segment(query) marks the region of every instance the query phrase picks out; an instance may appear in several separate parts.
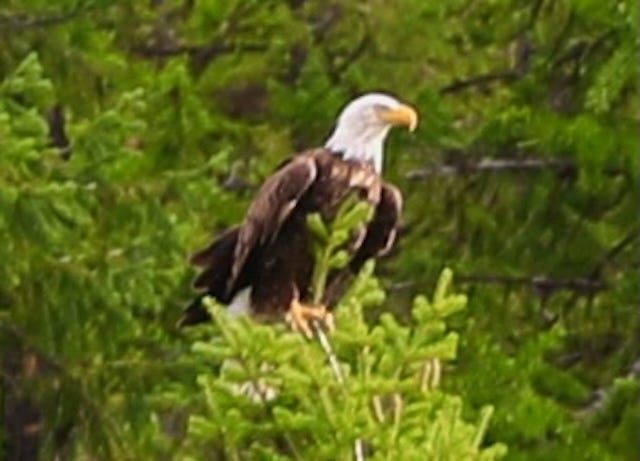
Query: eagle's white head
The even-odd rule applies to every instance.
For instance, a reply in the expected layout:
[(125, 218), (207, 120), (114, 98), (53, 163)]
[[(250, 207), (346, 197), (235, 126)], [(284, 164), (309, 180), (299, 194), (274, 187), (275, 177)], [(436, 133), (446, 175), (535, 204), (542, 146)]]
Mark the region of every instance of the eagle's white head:
[(347, 104), (340, 114), (335, 129), (325, 144), (326, 148), (338, 154), (342, 154), (346, 159), (354, 159), (366, 162), (372, 162), (378, 174), (382, 171), (384, 141), (391, 127), (397, 125), (405, 126), (412, 131), (416, 128), (418, 121), (417, 112), (411, 107), (386, 94), (378, 93), (370, 93), (359, 97)]

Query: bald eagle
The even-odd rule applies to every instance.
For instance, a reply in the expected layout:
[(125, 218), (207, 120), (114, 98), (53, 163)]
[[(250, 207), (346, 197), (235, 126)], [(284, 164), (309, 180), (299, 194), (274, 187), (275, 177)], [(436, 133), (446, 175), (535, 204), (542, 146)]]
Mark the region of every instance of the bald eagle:
[[(241, 224), (228, 230), (191, 258), (191, 263), (203, 269), (193, 283), (202, 292), (187, 308), (178, 325), (185, 326), (210, 320), (202, 302), (203, 297), (210, 296), (226, 306), (232, 315), (245, 313), (264, 321), (286, 320), (294, 330), (311, 335), (309, 320), (320, 319), (332, 326), (332, 309), (345, 290), (344, 275), (357, 274), (366, 260), (383, 255), (389, 251), (394, 243), (402, 206), (402, 198), (398, 189), (381, 178), (384, 140), (392, 126), (404, 126), (414, 131), (418, 121), (417, 113), (413, 108), (386, 94), (370, 93), (351, 101), (341, 112), (334, 130), (323, 147), (307, 150), (293, 156), (278, 168), (262, 185)], [(332, 221), (344, 199), (355, 193), (374, 207), (373, 217), (349, 245), (350, 261), (341, 274), (333, 274), (329, 279), (322, 305), (311, 305), (311, 284), (314, 262), (311, 246), (312, 236), (305, 220), (310, 213), (319, 213), (325, 222)]]

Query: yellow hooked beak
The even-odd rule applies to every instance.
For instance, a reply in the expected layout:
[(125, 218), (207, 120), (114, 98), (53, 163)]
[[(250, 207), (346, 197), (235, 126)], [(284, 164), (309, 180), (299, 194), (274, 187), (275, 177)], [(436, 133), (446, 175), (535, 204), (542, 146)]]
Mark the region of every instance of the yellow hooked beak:
[(409, 131), (413, 132), (417, 126), (418, 122), (418, 115), (414, 108), (403, 104), (393, 109), (385, 108), (380, 108), (378, 112), (382, 120), (387, 123), (394, 125), (408, 127)]

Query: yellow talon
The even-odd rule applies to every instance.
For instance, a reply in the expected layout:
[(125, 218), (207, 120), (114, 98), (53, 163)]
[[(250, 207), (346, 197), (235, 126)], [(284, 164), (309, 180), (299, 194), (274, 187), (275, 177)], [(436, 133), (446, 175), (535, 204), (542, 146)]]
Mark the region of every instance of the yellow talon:
[(294, 331), (302, 333), (308, 338), (313, 338), (314, 334), (311, 321), (316, 320), (320, 321), (331, 332), (335, 326), (332, 312), (331, 314), (324, 305), (312, 306), (305, 305), (294, 299), (291, 303), (289, 310), (286, 315), (285, 320)]

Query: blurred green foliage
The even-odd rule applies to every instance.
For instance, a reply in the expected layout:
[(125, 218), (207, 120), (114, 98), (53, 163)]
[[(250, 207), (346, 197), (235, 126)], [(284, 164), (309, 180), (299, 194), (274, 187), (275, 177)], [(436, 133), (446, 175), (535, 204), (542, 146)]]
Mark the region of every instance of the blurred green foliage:
[[(417, 107), (423, 119), (416, 134), (393, 133), (389, 141), (384, 175), (404, 191), (406, 207), (399, 249), (377, 269), (387, 300), (366, 310), (362, 322), (353, 296), (345, 301), (334, 340), (341, 360), (358, 370), (363, 338), (381, 332), (370, 344), (393, 365), (425, 324), (418, 295), (431, 290), (445, 265), (456, 273), (457, 287), (471, 298), (469, 312), (446, 317), (458, 344), (454, 361), (446, 362), (441, 387), (426, 398), (431, 412), (421, 421), (418, 410), (400, 430), (365, 419), (362, 400), (341, 401), (337, 416), (344, 439), (361, 430), (374, 445), (415, 451), (440, 421), (456, 422), (452, 433), (477, 448), (508, 446), (507, 460), (624, 460), (637, 458), (638, 410), (638, 191), (638, 8), (636, 2), (579, 0), (488, 1), (374, 0), (203, 1), (7, 0), (0, 7), (0, 270), (0, 343), (2, 347), (2, 454), (11, 459), (140, 459), (205, 458), (240, 445), (221, 445), (205, 430), (222, 416), (211, 405), (236, 405), (238, 396), (226, 400), (211, 391), (246, 376), (223, 376), (204, 346), (221, 331), (234, 331), (244, 339), (236, 347), (254, 347), (247, 334), (257, 335), (255, 344), (294, 344), (308, 355), (309, 363), (281, 362), (289, 379), (330, 382), (319, 348), (275, 328), (225, 320), (185, 334), (172, 326), (191, 295), (187, 256), (220, 230), (240, 220), (256, 186), (296, 149), (322, 144), (340, 107), (353, 96), (369, 90), (389, 90)], [(248, 429), (259, 428), (263, 444), (241, 448), (240, 459), (276, 459), (287, 454), (274, 433), (299, 425), (301, 450), (326, 458), (346, 456), (347, 443), (327, 441), (337, 425), (320, 425), (316, 434), (299, 411), (319, 404), (295, 386), (269, 417), (257, 406), (229, 413), (231, 426), (239, 444)], [(462, 459), (445, 438), (431, 459)], [(472, 439), (484, 431), (486, 404), (495, 408), (481, 447)], [(387, 369), (379, 368), (375, 375), (388, 384)], [(410, 451), (378, 452), (387, 459)], [(253, 359), (273, 359), (269, 348)], [(349, 385), (367, 387), (362, 376)], [(419, 399), (414, 388), (403, 399)]]

